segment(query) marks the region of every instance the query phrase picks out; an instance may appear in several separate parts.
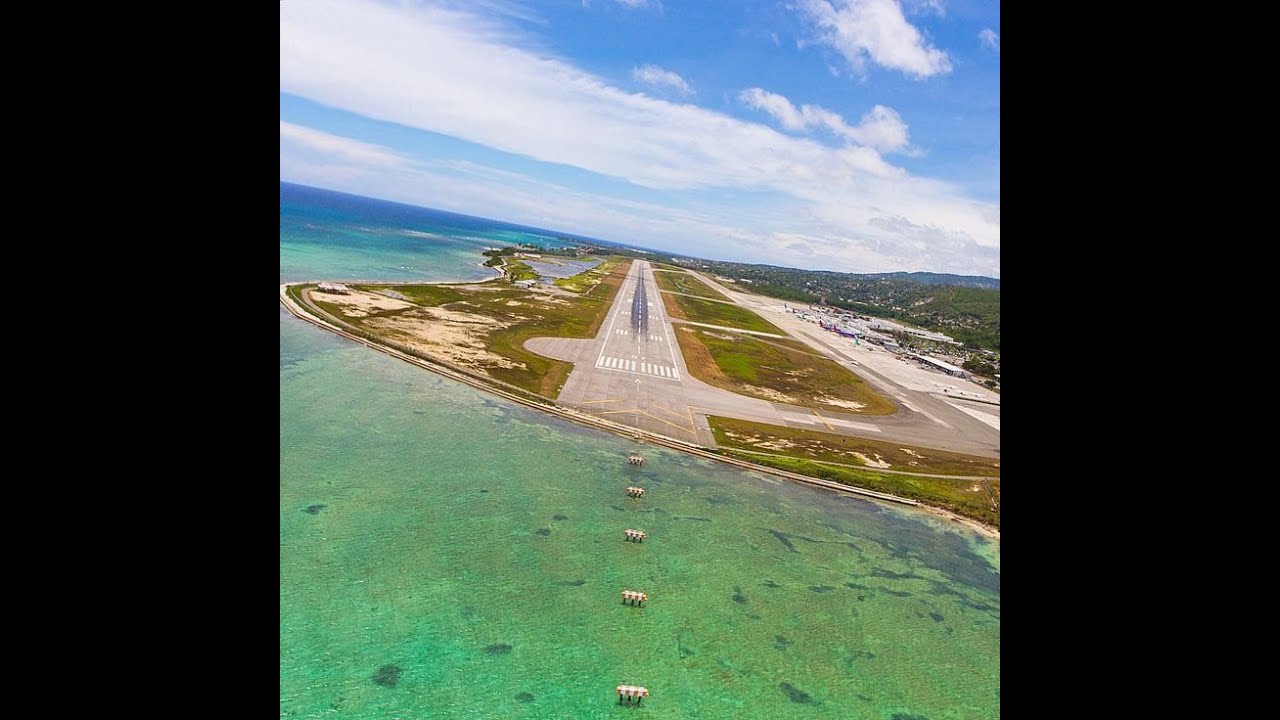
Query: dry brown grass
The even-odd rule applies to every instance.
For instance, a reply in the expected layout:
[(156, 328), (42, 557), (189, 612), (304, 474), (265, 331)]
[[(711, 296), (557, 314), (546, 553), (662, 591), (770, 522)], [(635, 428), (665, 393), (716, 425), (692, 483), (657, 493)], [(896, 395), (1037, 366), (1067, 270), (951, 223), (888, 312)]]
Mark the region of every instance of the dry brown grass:
[[(389, 340), (407, 352), (513, 385), (547, 398), (554, 398), (572, 370), (573, 364), (541, 356), (524, 348), (524, 342), (534, 336), (588, 338), (596, 336), (630, 267), (630, 259), (615, 265), (598, 282), (581, 294), (550, 287), (522, 290), (497, 282), (462, 285), (360, 285), (356, 288), (369, 297), (345, 296), (347, 307), (315, 298), (318, 308), (360, 332)], [(395, 292), (409, 302), (370, 293)]]
[(659, 293), (662, 299), (664, 306), (669, 317), (679, 319), (690, 320), (683, 308), (675, 300), (674, 296), (667, 293)]
[(724, 387), (729, 385), (729, 379), (720, 369), (705, 344), (696, 339), (697, 331), (687, 327), (679, 327), (675, 334), (686, 364), (691, 374), (698, 379), (718, 387)]
[(741, 395), (833, 412), (863, 415), (890, 415), (897, 409), (889, 400), (873, 390), (867, 382), (846, 368), (823, 356), (815, 355), (794, 341), (769, 341), (746, 334), (721, 333), (682, 325), (675, 335), (692, 376), (709, 384)]

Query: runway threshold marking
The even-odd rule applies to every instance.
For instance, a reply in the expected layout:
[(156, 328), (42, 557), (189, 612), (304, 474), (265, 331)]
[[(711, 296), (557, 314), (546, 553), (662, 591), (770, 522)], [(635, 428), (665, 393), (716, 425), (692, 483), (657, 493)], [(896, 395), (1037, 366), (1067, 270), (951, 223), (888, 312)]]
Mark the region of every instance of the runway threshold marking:
[[(663, 340), (659, 341), (664, 343), (668, 349), (671, 359), (671, 364), (675, 374), (674, 378), (680, 381), (679, 367), (675, 357), (675, 352), (673, 344), (667, 334), (667, 329), (669, 322), (665, 314), (665, 308), (659, 300), (657, 309), (659, 317)], [(645, 266), (649, 271), (649, 275), (650, 281), (654, 283), (655, 295), (660, 299), (661, 295), (656, 285), (656, 280), (653, 279), (653, 270), (650, 264), (646, 262)]]
[[(614, 329), (614, 324), (621, 313), (624, 303), (618, 303), (618, 308), (615, 312), (609, 326), (609, 331), (606, 336), (611, 334)], [(605, 350), (608, 344), (607, 338), (602, 345), (597, 360), (598, 367), (604, 357)], [(628, 273), (627, 281), (632, 277), (630, 276), (638, 270), (638, 264), (634, 264)], [(624, 284), (627, 282), (624, 279)]]

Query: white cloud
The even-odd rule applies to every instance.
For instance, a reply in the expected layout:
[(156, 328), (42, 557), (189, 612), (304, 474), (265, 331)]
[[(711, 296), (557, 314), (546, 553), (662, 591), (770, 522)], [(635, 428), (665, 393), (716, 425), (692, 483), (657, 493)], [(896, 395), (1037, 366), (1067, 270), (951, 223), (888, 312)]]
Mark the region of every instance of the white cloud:
[(749, 88), (741, 92), (739, 96), (740, 100), (752, 108), (763, 110), (771, 115), (781, 123), (787, 129), (799, 131), (805, 129), (809, 124), (807, 119), (788, 99), (783, 96), (766, 91), (760, 88)]
[(1000, 36), (990, 28), (984, 28), (978, 35), (981, 45), (986, 48), (998, 53), (1000, 50)]
[(951, 64), (945, 52), (931, 46), (916, 27), (907, 22), (900, 5), (894, 0), (835, 0), (837, 7), (827, 0), (799, 0), (799, 8), (803, 17), (817, 27), (820, 41), (831, 46), (844, 56), (855, 73), (864, 74), (867, 60), (886, 68), (899, 70), (913, 77), (921, 78), (951, 72)]
[(632, 69), (632, 77), (636, 81), (661, 90), (673, 90), (683, 95), (687, 96), (694, 93), (693, 89), (679, 74), (651, 64), (647, 64)]
[(895, 110), (881, 105), (877, 105), (862, 116), (853, 136), (858, 142), (885, 152), (900, 150), (908, 151), (909, 136), (907, 126)]
[(903, 172), (877, 158), (859, 158), (854, 165), (817, 142), (784, 136), (767, 127), (687, 104), (680, 104), (621, 90), (562, 61), (509, 46), (488, 27), (463, 15), (428, 7), (392, 6), (366, 0), (321, 0), (281, 5), (281, 91), (372, 118), (449, 135), (540, 160), (571, 165), (650, 187), (667, 188), (715, 186), (796, 189), (796, 181), (817, 177), (835, 182), (849, 175), (897, 176)]
[(907, 12), (913, 15), (933, 14), (939, 17), (945, 17), (946, 13), (942, 0), (905, 0), (904, 4)]
[(851, 126), (838, 114), (825, 108), (807, 104), (797, 108), (784, 96), (766, 91), (760, 88), (750, 88), (740, 92), (739, 99), (752, 108), (763, 110), (774, 117), (787, 129), (798, 131), (816, 128), (825, 128), (846, 140), (870, 147), (882, 153), (898, 151), (910, 154), (908, 129), (898, 113), (892, 109), (881, 105), (876, 105), (862, 117), (859, 125)]
[[(286, 123), (282, 125), (303, 130), (282, 135), (281, 180), (559, 230), (662, 250), (739, 261), (858, 272), (885, 272), (906, 269), (999, 276), (999, 248), (978, 244), (965, 232), (946, 228), (946, 223), (920, 224), (873, 206), (847, 206), (837, 197), (813, 206), (790, 202), (779, 196), (743, 207), (698, 200), (697, 193), (679, 193), (689, 207), (675, 207), (578, 190), (518, 173), (463, 160), (436, 160), (390, 169), (378, 154), (347, 153), (345, 148), (367, 144)], [(977, 204), (972, 207), (988, 223), (999, 225), (999, 207)], [(325, 137), (325, 142), (311, 144), (291, 143), (291, 137)], [(298, 150), (313, 151), (300, 158)]]
[(660, 0), (615, 0), (620, 4), (624, 5), (630, 8), (634, 8), (651, 5), (661, 7), (661, 3)]
[[(522, 184), (491, 175), (459, 178), (457, 171), (413, 165), (392, 150), (282, 123), (281, 172), (284, 179), (490, 217), (499, 217), (648, 246), (755, 262), (786, 263), (790, 255), (779, 251), (774, 233), (800, 233), (809, 238), (802, 266), (859, 271), (911, 269), (998, 275), (999, 226), (988, 221), (998, 204), (976, 202), (950, 183), (915, 177), (885, 161), (876, 149), (905, 146), (906, 130), (889, 108), (871, 110), (856, 127), (819, 107), (809, 113), (823, 127), (840, 129), (860, 144), (836, 148), (711, 110), (624, 91), (559, 59), (515, 46), (511, 36), (465, 14), (413, 4), (386, 4), (362, 0), (319, 0), (280, 5), (280, 91), (375, 120), (447, 135), (501, 151), (620, 179), (649, 190), (636, 193), (659, 198), (644, 207), (606, 194), (561, 193), (532, 178)], [(915, 228), (936, 228), (940, 238), (967, 238), (966, 250), (949, 240), (935, 252), (899, 242)], [(722, 198), (750, 192), (751, 202), (726, 203)], [(791, 107), (804, 124), (806, 109)]]
[(412, 164), (410, 159), (388, 148), (343, 137), (282, 121), (280, 123), (280, 135), (282, 143), (292, 141), (311, 150), (317, 150), (327, 155), (368, 167), (397, 168)]

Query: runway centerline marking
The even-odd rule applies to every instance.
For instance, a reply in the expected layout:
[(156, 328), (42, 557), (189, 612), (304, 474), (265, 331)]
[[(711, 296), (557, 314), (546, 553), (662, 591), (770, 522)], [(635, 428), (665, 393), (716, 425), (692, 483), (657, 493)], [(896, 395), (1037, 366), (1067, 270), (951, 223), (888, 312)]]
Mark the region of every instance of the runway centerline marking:
[[(625, 304), (619, 304), (619, 307), (610, 323), (609, 330), (612, 331), (617, 318)], [(605, 350), (608, 343), (607, 335), (612, 334), (611, 332), (606, 335), (606, 339), (601, 348), (597, 361), (597, 365), (604, 356)], [(631, 274), (637, 271), (639, 265), (634, 263), (632, 268), (628, 275), (628, 279), (630, 279)]]
[(665, 308), (664, 304), (661, 300), (661, 295), (657, 291), (656, 283), (651, 266), (646, 261), (645, 268), (649, 270), (648, 276), (650, 281), (654, 283), (655, 297), (659, 298), (657, 311), (660, 321), (660, 326), (662, 330), (662, 340), (669, 351), (671, 359), (671, 364), (676, 373), (675, 378), (678, 382), (680, 379), (678, 368), (678, 364), (675, 358), (674, 349), (667, 333), (668, 322), (665, 312)]

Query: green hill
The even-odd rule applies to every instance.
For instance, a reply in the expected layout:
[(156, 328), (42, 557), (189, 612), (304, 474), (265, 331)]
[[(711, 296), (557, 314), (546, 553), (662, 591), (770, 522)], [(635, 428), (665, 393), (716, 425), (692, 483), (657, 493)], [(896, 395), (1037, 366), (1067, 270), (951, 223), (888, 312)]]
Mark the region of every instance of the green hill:
[(799, 303), (829, 305), (872, 316), (897, 320), (946, 334), (972, 348), (1000, 351), (1000, 292), (998, 279), (933, 273), (904, 273), (858, 274), (808, 270), (687, 258), (673, 259), (674, 263), (736, 281), (744, 290)]

